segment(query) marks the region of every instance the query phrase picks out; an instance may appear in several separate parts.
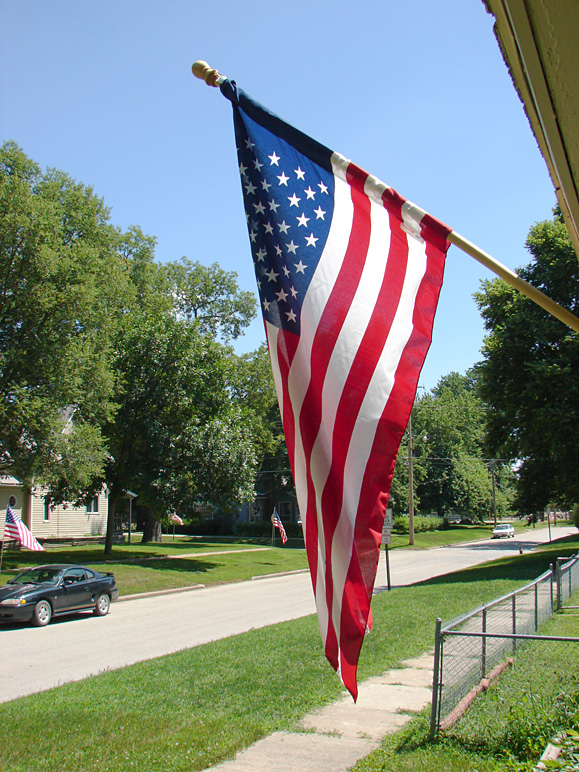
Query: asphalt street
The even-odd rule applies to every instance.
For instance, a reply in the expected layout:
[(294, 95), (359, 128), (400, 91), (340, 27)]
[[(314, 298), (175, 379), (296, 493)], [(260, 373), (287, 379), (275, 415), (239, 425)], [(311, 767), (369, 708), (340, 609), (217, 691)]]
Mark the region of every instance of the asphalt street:
[[(315, 613), (314, 601), (309, 573), (301, 572), (232, 584), (153, 596), (144, 596), (115, 603), (108, 616), (100, 618), (89, 613), (55, 620), (45, 628), (0, 626), (0, 703), (96, 674), (269, 625)], [(428, 550), (396, 550), (389, 553), (391, 583), (393, 587), (407, 585), (514, 553), (522, 547), (525, 551), (549, 539), (549, 529), (541, 528), (513, 539), (483, 541)], [(387, 585), (385, 554), (382, 550), (375, 588), (377, 592), (385, 590)], [(552, 539), (576, 532), (575, 527), (551, 527)]]

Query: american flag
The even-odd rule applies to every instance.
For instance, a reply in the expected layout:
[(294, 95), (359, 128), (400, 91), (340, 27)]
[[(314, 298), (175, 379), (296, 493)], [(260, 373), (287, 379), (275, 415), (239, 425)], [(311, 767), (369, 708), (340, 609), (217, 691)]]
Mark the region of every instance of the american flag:
[(277, 528), (280, 532), (281, 537), (282, 541), (282, 545), (286, 543), (288, 539), (284, 526), (278, 513), (275, 508), (272, 518), (272, 522), (275, 528)]
[(169, 518), (170, 522), (183, 526), (184, 524), (183, 520), (176, 513), (172, 513)]
[(251, 247), (276, 388), (295, 484), (325, 654), (353, 697), (357, 698), (356, 666), (366, 631), (372, 627), (370, 605), (377, 568), (383, 521), (399, 445), (410, 414), (422, 366), (431, 341), (433, 321), (441, 285), (450, 229), (401, 197), (396, 191), (267, 111), (227, 79), (221, 85), (222, 93), (232, 102), (240, 173)]
[(4, 534), (4, 538), (11, 538), (17, 540), (25, 547), (31, 550), (38, 551), (44, 550), (43, 546), (39, 543), (18, 515), (12, 509), (9, 505), (7, 507)]

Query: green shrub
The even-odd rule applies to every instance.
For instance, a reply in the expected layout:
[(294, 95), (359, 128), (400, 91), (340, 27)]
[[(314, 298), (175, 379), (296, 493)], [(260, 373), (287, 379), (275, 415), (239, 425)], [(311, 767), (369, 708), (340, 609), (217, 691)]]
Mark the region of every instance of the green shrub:
[[(416, 533), (436, 531), (444, 527), (443, 519), (435, 516), (425, 516), (415, 515), (414, 520), (414, 532)], [(409, 533), (409, 515), (396, 515), (393, 520), (393, 532), (399, 534), (405, 534)]]

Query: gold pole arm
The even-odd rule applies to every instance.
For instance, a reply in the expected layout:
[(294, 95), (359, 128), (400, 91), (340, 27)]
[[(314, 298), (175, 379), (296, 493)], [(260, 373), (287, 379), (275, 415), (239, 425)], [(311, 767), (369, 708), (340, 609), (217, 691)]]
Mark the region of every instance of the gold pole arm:
[(205, 81), (208, 86), (215, 87), (219, 86), (226, 78), (218, 70), (211, 68), (204, 60), (198, 60), (192, 64), (192, 69), (193, 75), (198, 78)]
[(538, 305), (579, 334), (579, 318), (520, 277), (514, 272), (477, 247), (454, 231), (448, 235), (448, 241), (455, 245), (488, 268), (512, 286), (528, 297)]

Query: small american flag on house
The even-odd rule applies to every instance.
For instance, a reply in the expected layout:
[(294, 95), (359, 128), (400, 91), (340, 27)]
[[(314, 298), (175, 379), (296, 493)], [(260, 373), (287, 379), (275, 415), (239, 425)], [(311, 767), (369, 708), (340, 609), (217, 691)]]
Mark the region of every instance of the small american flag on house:
[(17, 513), (16, 514), (9, 505), (7, 507), (4, 534), (4, 538), (11, 538), (21, 543), (21, 545), (31, 550), (38, 551), (44, 550), (43, 546), (40, 544), (20, 518)]

